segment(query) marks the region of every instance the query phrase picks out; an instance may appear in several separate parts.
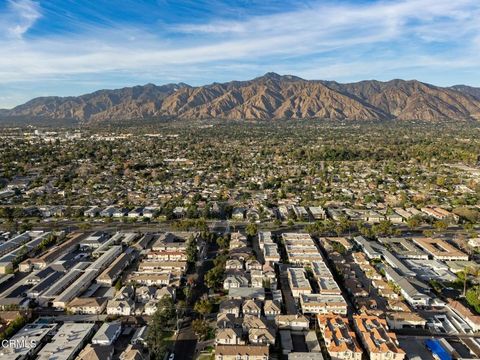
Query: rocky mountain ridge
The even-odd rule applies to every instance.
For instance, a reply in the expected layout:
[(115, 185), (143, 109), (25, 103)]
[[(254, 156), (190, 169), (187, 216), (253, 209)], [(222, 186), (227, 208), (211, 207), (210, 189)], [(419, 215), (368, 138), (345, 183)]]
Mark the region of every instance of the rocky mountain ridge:
[(398, 79), (385, 82), (372, 80), (343, 84), (332, 81), (306, 80), (290, 75), (281, 76), (275, 73), (268, 73), (263, 76), (247, 81), (234, 81), (193, 87), (183, 83), (158, 86), (151, 84), (114, 90), (100, 90), (93, 93), (75, 97), (39, 97), (9, 110), (0, 110), (0, 119), (9, 120), (21, 119), (38, 120), (68, 120), (83, 124), (120, 120), (163, 118), (190, 119), (210, 119), (208, 118), (259, 120), (303, 119), (316, 118), (338, 120), (419, 120), (428, 121), (459, 120), (463, 121), (480, 120), (480, 88), (459, 85), (447, 88), (439, 87), (414, 80), (408, 81)]

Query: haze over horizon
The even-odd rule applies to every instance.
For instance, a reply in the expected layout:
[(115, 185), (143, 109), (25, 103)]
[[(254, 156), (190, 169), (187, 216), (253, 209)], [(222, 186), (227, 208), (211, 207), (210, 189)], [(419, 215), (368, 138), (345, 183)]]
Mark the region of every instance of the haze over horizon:
[(78, 95), (105, 88), (116, 88), (148, 83), (161, 84), (175, 82), (184, 82), (194, 86), (233, 80), (247, 80), (271, 71), (299, 76), (306, 79), (352, 82), (369, 79), (387, 81), (395, 78), (414, 79), (440, 86), (463, 84), (480, 87), (480, 22), (480, 2), (472, 0), (424, 0), (378, 1), (374, 0), (316, 1), (243, 1), (220, 0), (210, 1), (145, 1), (124, 0), (121, 7), (108, 0), (97, 0), (95, 8), (73, 1), (7, 0), (0, 5), (0, 108), (10, 108), (37, 96), (54, 95), (63, 96)]

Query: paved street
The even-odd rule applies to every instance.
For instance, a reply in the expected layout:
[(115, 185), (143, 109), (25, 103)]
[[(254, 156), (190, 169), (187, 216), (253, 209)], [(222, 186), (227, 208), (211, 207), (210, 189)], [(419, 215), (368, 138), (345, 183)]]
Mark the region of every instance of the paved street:
[(174, 350), (175, 360), (190, 360), (194, 358), (195, 351), (197, 339), (191, 327), (190, 326), (180, 330), (176, 339)]

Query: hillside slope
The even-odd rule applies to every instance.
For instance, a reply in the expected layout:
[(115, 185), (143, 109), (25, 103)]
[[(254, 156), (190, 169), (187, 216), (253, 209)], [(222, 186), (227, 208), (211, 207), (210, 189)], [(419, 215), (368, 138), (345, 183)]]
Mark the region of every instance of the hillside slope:
[(312, 81), (289, 75), (283, 76), (273, 73), (268, 73), (263, 76), (247, 81), (234, 81), (226, 83), (214, 83), (206, 86), (192, 87), (182, 83), (159, 86), (151, 84), (115, 90), (103, 90), (76, 97), (43, 97), (34, 99), (10, 110), (0, 110), (0, 118), (10, 120), (17, 118), (45, 120), (70, 120), (80, 123), (96, 123), (116, 120), (161, 118), (198, 119), (218, 118), (225, 119), (294, 119), (317, 118), (337, 120), (417, 120), (431, 121), (452, 120), (480, 120), (480, 89), (461, 85), (448, 88), (439, 87), (417, 81), (394, 80), (383, 82), (373, 80), (347, 84), (343, 84), (331, 81)]

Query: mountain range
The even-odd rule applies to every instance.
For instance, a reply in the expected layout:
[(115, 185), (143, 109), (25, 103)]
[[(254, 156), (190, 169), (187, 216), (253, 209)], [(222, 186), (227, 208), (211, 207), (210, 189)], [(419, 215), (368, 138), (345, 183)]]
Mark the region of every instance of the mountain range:
[(452, 120), (471, 121), (480, 120), (480, 89), (463, 85), (448, 87), (440, 87), (416, 81), (394, 80), (383, 82), (372, 80), (353, 83), (340, 83), (332, 81), (307, 80), (291, 75), (282, 76), (275, 73), (269, 73), (248, 81), (234, 81), (195, 87), (182, 83), (158, 86), (150, 84), (113, 90), (102, 90), (75, 97), (41, 97), (33, 99), (12, 109), (0, 110), (0, 121), (68, 121), (80, 124), (100, 123), (105, 121), (151, 119), (207, 119), (214, 118), (225, 119), (268, 120), (316, 118), (338, 120), (412, 120), (433, 121)]

